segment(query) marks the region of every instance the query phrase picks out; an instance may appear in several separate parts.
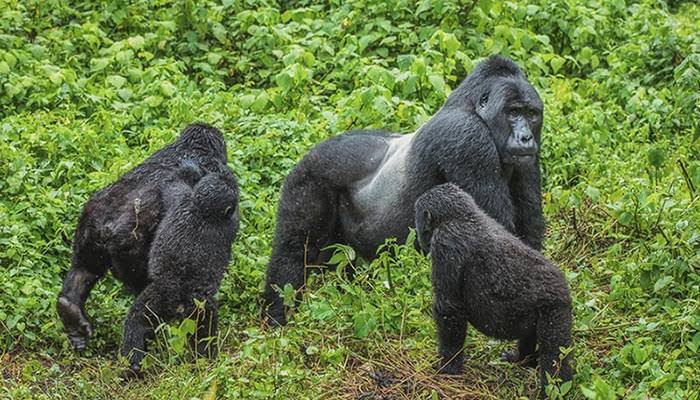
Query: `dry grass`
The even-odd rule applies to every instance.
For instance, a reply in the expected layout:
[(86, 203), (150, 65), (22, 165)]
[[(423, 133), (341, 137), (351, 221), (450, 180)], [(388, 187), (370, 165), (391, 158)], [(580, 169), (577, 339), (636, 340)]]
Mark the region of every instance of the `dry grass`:
[[(536, 382), (534, 371), (500, 362), (489, 362), (488, 359), (472, 358), (465, 362), (463, 374), (458, 376), (448, 376), (436, 374), (433, 365), (436, 357), (425, 354), (425, 349), (416, 354), (396, 346), (387, 348), (384, 352), (370, 356), (355, 354), (347, 363), (343, 380), (346, 382), (342, 387), (335, 387), (327, 391), (327, 398), (340, 399), (370, 400), (431, 399), (495, 399), (529, 397), (536, 394)], [(524, 387), (522, 382), (528, 382)]]

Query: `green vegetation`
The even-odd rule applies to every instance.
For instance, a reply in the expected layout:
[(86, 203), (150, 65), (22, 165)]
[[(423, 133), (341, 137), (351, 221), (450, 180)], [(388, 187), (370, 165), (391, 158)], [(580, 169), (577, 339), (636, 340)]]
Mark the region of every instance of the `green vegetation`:
[[(244, 398), (456, 398), (508, 399), (535, 395), (535, 372), (497, 361), (499, 353), (510, 346), (470, 332), (465, 376), (455, 379), (434, 376), (435, 344), (430, 308), (429, 261), (408, 247), (389, 242), (396, 255), (385, 252), (369, 266), (354, 259), (351, 249), (339, 248), (336, 260), (358, 266), (354, 282), (336, 273), (312, 276), (302, 305), (287, 328), (272, 331), (259, 325), (260, 298), (273, 230), (276, 204), (284, 175), (313, 144), (349, 128), (382, 127), (409, 133), (427, 119), (480, 59), (496, 52), (516, 59), (540, 93), (546, 106), (543, 139), (544, 202), (548, 225), (546, 254), (565, 270), (574, 296), (576, 377), (569, 396), (576, 399), (700, 399), (700, 34), (700, 5), (693, 1), (632, 0), (436, 1), (347, 1), (163, 0), (117, 1), (7, 0), (0, 2), (0, 378), (0, 398)], [(71, 353), (55, 311), (55, 299), (70, 261), (72, 235), (81, 207), (91, 193), (117, 178), (173, 138), (182, 127), (195, 120), (208, 121), (225, 131), (232, 165), (242, 187), (242, 227), (228, 274), (221, 289), (222, 353), (215, 361), (193, 360), (183, 340), (191, 327), (187, 322), (161, 330), (143, 381), (122, 385), (117, 376), (126, 363), (116, 358), (129, 295), (109, 276), (98, 284), (87, 306), (97, 331), (84, 357)]]

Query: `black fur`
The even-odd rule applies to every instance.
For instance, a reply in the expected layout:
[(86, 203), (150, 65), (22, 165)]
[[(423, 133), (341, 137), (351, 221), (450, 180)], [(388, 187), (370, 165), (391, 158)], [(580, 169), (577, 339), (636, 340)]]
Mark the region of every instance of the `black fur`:
[[(442, 373), (459, 374), (463, 363), (463, 348), (468, 322), (485, 335), (500, 339), (519, 340), (518, 352), (512, 361), (522, 361), (538, 357), (543, 398), (547, 374), (568, 381), (572, 376), (569, 355), (560, 362), (560, 346), (571, 347), (572, 304), (567, 284), (562, 272), (548, 261), (537, 251), (529, 247), (481, 210), (472, 197), (454, 185), (449, 183), (435, 187), (419, 197), (415, 205), (416, 228), (421, 247), (430, 251), (432, 260), (432, 282), (434, 294), (433, 315), (437, 328), (440, 361), (438, 367)], [(534, 354), (537, 346), (539, 355)]]
[(442, 108), (423, 126), (410, 136), (374, 131), (345, 133), (318, 144), (290, 172), (283, 187), (277, 215), (277, 224), (264, 295), (268, 317), (278, 324), (286, 324), (285, 308), (275, 288), (290, 284), (296, 290), (304, 285), (305, 265), (323, 263), (328, 257), (320, 249), (335, 242), (352, 245), (364, 259), (373, 259), (378, 246), (389, 236), (404, 241), (413, 223), (413, 206), (418, 196), (437, 185), (450, 181), (471, 194), (482, 209), (535, 249), (540, 250), (544, 229), (541, 207), (539, 158), (539, 144), (542, 121), (542, 104), (537, 93), (514, 62), (499, 56), (494, 56), (478, 65), (462, 84), (452, 92)]
[[(155, 235), (149, 255), (148, 271), (149, 283), (137, 297), (127, 317), (124, 328), (123, 355), (129, 358), (131, 370), (137, 372), (146, 350), (146, 339), (152, 336), (154, 327), (158, 321), (168, 321), (191, 316), (197, 320), (196, 349), (199, 355), (213, 355), (216, 351), (215, 344), (210, 338), (217, 334), (217, 307), (213, 296), (217, 292), (230, 258), (231, 245), (238, 229), (239, 222), (238, 207), (238, 190), (234, 176), (226, 166), (221, 171), (207, 174), (192, 188), (184, 183), (171, 186), (170, 191), (179, 192), (180, 201), (167, 211)], [(194, 298), (204, 302), (203, 312), (196, 313)]]
[(78, 350), (84, 349), (88, 338), (92, 333), (92, 326), (85, 313), (84, 304), (94, 284), (109, 269), (134, 294), (140, 293), (150, 281), (147, 275), (148, 255), (155, 232), (167, 210), (179, 201), (179, 191), (166, 190), (175, 182), (185, 183), (191, 186), (207, 171), (217, 170), (227, 162), (226, 147), (221, 133), (215, 128), (202, 124), (193, 124), (184, 129), (176, 141), (160, 150), (121, 177), (114, 183), (95, 193), (83, 208), (75, 234), (71, 269), (67, 274), (56, 306), (72, 346)]

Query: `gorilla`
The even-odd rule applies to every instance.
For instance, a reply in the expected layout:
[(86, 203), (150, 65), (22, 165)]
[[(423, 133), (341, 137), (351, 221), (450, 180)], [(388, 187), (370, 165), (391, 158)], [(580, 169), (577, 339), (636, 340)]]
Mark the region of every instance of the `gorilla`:
[[(468, 323), (487, 336), (509, 340), (518, 339), (518, 350), (511, 361), (524, 361), (539, 357), (541, 397), (545, 397), (546, 374), (568, 381), (572, 376), (568, 355), (560, 362), (560, 346), (571, 346), (572, 304), (564, 274), (535, 250), (528, 246), (481, 210), (472, 197), (453, 184), (447, 183), (434, 187), (419, 197), (415, 205), (415, 223), (418, 240), (422, 249), (430, 252), (432, 261), (433, 317), (437, 327), (440, 360), (438, 366), (440, 372), (447, 374), (460, 374), (463, 362), (463, 349)], [(534, 354), (537, 346), (540, 355)]]
[(84, 309), (85, 302), (96, 281), (109, 270), (134, 294), (140, 293), (150, 282), (148, 274), (148, 255), (156, 232), (167, 210), (174, 206), (183, 192), (175, 190), (163, 191), (177, 182), (192, 185), (209, 171), (218, 171), (227, 161), (226, 147), (222, 134), (216, 128), (203, 124), (192, 124), (184, 129), (177, 140), (161, 149), (110, 185), (95, 193), (84, 206), (76, 230), (73, 245), (72, 266), (65, 278), (57, 303), (57, 309), (72, 347), (77, 350), (83, 350), (93, 329)]
[(298, 290), (305, 283), (305, 265), (325, 262), (329, 255), (321, 249), (332, 243), (349, 244), (366, 260), (374, 259), (377, 247), (391, 236), (404, 241), (413, 223), (413, 208), (416, 198), (427, 190), (442, 183), (451, 182), (470, 193), (481, 208), (534, 249), (541, 249), (544, 229), (541, 205), (539, 153), (543, 106), (538, 94), (515, 63), (501, 56), (493, 56), (477, 65), (474, 70), (450, 95), (441, 109), (414, 133), (405, 135), (374, 131), (351, 131), (329, 139), (317, 145), (294, 167), (285, 180), (278, 208), (276, 230), (267, 275), (264, 297), (267, 318), (274, 324), (286, 325), (285, 308), (277, 290), (288, 284)]
[[(168, 195), (180, 201), (168, 209), (155, 234), (148, 257), (148, 274), (149, 282), (137, 297), (129, 312), (124, 326), (123, 355), (129, 359), (130, 369), (126, 373), (126, 377), (138, 376), (140, 365), (146, 350), (146, 339), (151, 338), (158, 320), (167, 321), (195, 316), (197, 327), (194, 346), (197, 354), (212, 356), (217, 352), (212, 339), (217, 333), (217, 308), (214, 298), (230, 260), (231, 246), (237, 232), (240, 218), (238, 212), (238, 188), (232, 172), (223, 165), (220, 172), (213, 172), (204, 176), (192, 187), (183, 181), (170, 186), (165, 190), (177, 193)], [(197, 316), (194, 299), (204, 301), (204, 310)]]

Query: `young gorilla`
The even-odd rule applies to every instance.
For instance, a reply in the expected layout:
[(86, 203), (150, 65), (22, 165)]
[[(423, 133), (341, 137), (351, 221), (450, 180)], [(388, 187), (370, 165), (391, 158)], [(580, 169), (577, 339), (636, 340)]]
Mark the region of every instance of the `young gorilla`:
[[(217, 352), (213, 340), (206, 340), (216, 335), (217, 327), (217, 307), (214, 298), (230, 259), (231, 247), (239, 226), (238, 201), (238, 189), (232, 172), (223, 165), (221, 171), (207, 174), (192, 187), (183, 181), (164, 189), (163, 198), (179, 199), (178, 203), (168, 210), (155, 235), (149, 255), (148, 274), (150, 282), (138, 296), (131, 308), (124, 326), (123, 355), (129, 358), (130, 368), (125, 377), (137, 376), (146, 350), (146, 339), (153, 336), (153, 328), (159, 322), (195, 316), (197, 321), (196, 350), (199, 355), (213, 355)], [(194, 299), (204, 300), (204, 310), (197, 315)]]
[(221, 131), (206, 124), (192, 124), (185, 128), (175, 142), (164, 147), (110, 185), (95, 193), (85, 205), (79, 220), (74, 239), (72, 265), (66, 276), (57, 303), (57, 308), (72, 347), (77, 350), (83, 350), (93, 330), (84, 308), (85, 301), (98, 279), (104, 275), (108, 269), (134, 294), (140, 293), (149, 282), (147, 274), (148, 255), (155, 232), (167, 210), (173, 206), (181, 193), (174, 191), (168, 196), (164, 196), (161, 188), (170, 186), (174, 181), (182, 181), (192, 186), (201, 176), (227, 162), (226, 147)]
[(422, 248), (432, 254), (432, 281), (434, 293), (433, 315), (437, 328), (441, 372), (448, 374), (459, 374), (463, 361), (463, 348), (468, 322), (488, 336), (509, 340), (518, 339), (518, 361), (535, 356), (535, 347), (539, 346), (539, 363), (543, 396), (547, 373), (568, 382), (572, 376), (568, 356), (560, 362), (560, 347), (571, 346), (572, 303), (563, 273), (540, 254), (514, 236), (480, 209), (471, 196), (451, 183), (436, 186), (419, 197), (415, 205), (415, 220), (418, 239)]

